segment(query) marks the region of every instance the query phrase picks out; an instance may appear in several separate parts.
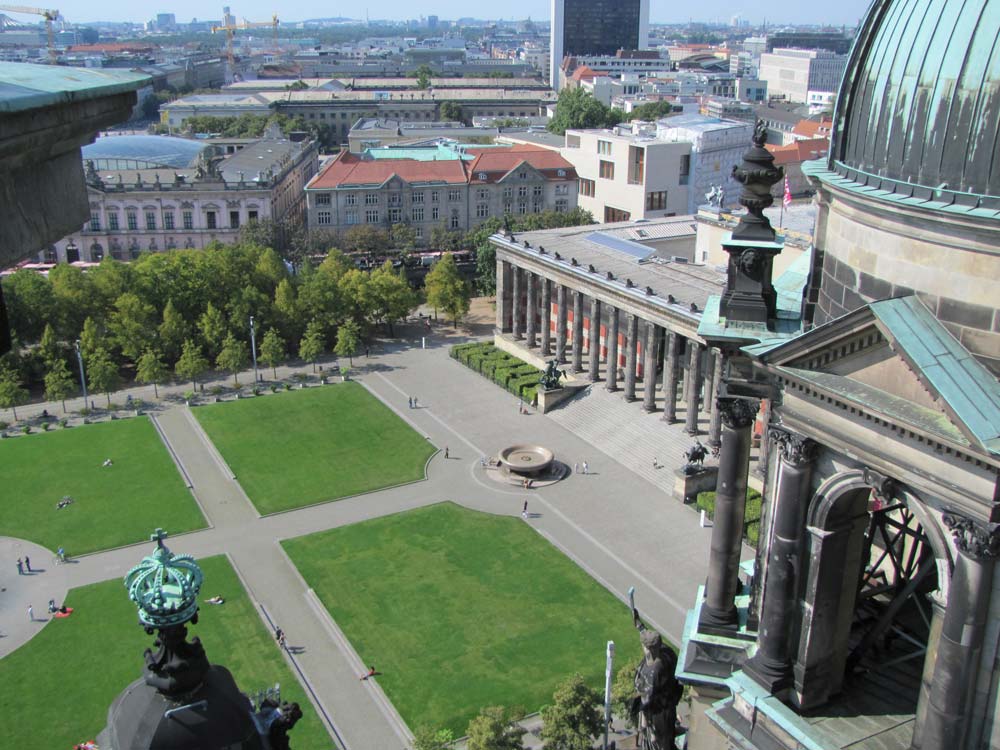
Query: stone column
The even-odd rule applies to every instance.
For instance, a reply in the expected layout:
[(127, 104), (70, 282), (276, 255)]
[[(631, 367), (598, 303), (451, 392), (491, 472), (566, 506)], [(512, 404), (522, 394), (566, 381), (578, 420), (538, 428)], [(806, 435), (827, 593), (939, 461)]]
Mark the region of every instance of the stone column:
[(655, 404), (657, 349), (659, 335), (662, 328), (652, 323), (647, 321), (646, 328), (644, 359), (644, 379), (643, 408), (647, 413), (655, 410)]
[(522, 270), (515, 266), (512, 269), (512, 332), (515, 339), (519, 339), (523, 338), (523, 333), (522, 290)]
[(957, 513), (947, 512), (942, 515), (942, 522), (951, 530), (958, 552), (949, 584), (947, 605), (937, 645), (933, 680), (922, 715), (923, 723), (915, 728), (911, 747), (915, 749), (966, 748), (987, 620), (995, 561), (1000, 551), (1000, 528), (995, 524), (986, 524)]
[(509, 262), (497, 259), (497, 288), (496, 293), (497, 311), (496, 326), (499, 333), (509, 333), (512, 329), (511, 310), (511, 277), (512, 267)]
[(537, 317), (537, 278), (535, 274), (529, 271), (525, 271), (526, 281), (527, 308), (526, 313), (526, 344), (528, 348), (534, 348), (536, 343)]
[(565, 352), (567, 328), (566, 287), (560, 283), (557, 288), (557, 302), (556, 349), (555, 356), (560, 364), (565, 363)]
[(758, 407), (745, 399), (727, 398), (719, 399), (718, 406), (723, 420), (722, 446), (720, 455), (707, 584), (698, 627), (700, 632), (725, 634), (738, 628), (739, 624), (735, 600), (738, 590), (738, 577), (744, 524), (752, 425)]
[(608, 350), (606, 368), (606, 389), (610, 392), (617, 391), (619, 350), (618, 348), (619, 326), (619, 314), (617, 308), (609, 306), (608, 313), (608, 331), (606, 339)]
[(721, 386), (724, 361), (724, 357), (720, 349), (714, 349), (712, 387), (705, 399), (711, 402), (711, 415), (709, 427), (708, 445), (712, 448), (719, 448), (721, 444), (720, 434), (721, 430), (721, 418), (717, 402), (719, 390)]
[(685, 427), (686, 433), (693, 436), (698, 434), (699, 392), (701, 388), (701, 354), (705, 347), (693, 340), (689, 340), (689, 349), (688, 381), (686, 394), (687, 398), (687, 409)]
[(638, 336), (638, 316), (631, 314), (627, 314), (627, 332), (624, 396), (628, 402), (635, 401), (636, 367)]
[(718, 349), (712, 348), (706, 351), (704, 359), (706, 369), (705, 380), (705, 390), (702, 405), (702, 410), (706, 413), (710, 415), (714, 412), (715, 395), (718, 387), (716, 362), (718, 357)]
[(541, 341), (540, 345), (542, 357), (547, 358), (551, 355), (551, 282), (544, 277), (540, 277), (541, 287)]
[(684, 338), (675, 332), (668, 332), (665, 343), (663, 380), (664, 408), (662, 420), (668, 423), (676, 423), (676, 410), (678, 383), (678, 374), (679, 358), (678, 353), (683, 347)]
[(600, 353), (601, 302), (596, 298), (591, 298), (589, 338), (588, 349), (589, 347), (588, 377), (591, 382), (597, 382), (599, 375)]
[(792, 685), (791, 629), (797, 607), (797, 573), (802, 567), (804, 512), (809, 499), (811, 473), (817, 451), (817, 444), (807, 438), (782, 429), (775, 429), (770, 432), (780, 453), (771, 506), (772, 530), (767, 545), (767, 563), (758, 633), (758, 648), (754, 657), (743, 665), (744, 672), (771, 693), (777, 694)]
[(577, 373), (582, 372), (583, 324), (583, 294), (578, 291), (573, 293), (574, 298), (573, 303), (573, 341), (572, 372)]

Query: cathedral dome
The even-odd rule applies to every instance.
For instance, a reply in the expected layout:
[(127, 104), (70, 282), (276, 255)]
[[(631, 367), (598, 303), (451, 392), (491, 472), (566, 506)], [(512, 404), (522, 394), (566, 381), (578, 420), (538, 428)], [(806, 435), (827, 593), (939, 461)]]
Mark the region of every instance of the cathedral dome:
[(1000, 22), (1000, 0), (874, 0), (862, 23), (847, 66), (838, 99), (830, 155), (830, 169), (855, 182), (900, 195), (958, 207), (1000, 210), (1000, 46), (997, 42), (997, 29)]

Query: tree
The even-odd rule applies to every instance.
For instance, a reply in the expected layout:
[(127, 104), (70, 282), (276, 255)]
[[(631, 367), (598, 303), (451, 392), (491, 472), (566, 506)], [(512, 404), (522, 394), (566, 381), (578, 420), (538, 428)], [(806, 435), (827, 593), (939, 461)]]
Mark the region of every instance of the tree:
[(237, 339), (231, 332), (225, 339), (216, 361), (217, 366), (221, 369), (234, 373), (234, 384), (238, 386), (238, 372), (247, 366), (249, 358), (248, 347), (245, 341)]
[(257, 286), (269, 296), (273, 294), (279, 283), (287, 278), (288, 272), (278, 253), (272, 247), (266, 247), (260, 255), (255, 268), (255, 273), (257, 277)]
[(175, 362), (180, 355), (184, 342), (190, 335), (190, 328), (184, 317), (175, 306), (171, 298), (163, 309), (162, 320), (158, 330), (160, 341), (167, 361)]
[(154, 349), (148, 348), (140, 358), (137, 364), (136, 380), (142, 384), (154, 384), (154, 396), (158, 399), (158, 384), (165, 382), (168, 377), (169, 371), (159, 355)]
[(544, 707), (542, 711), (543, 726), (541, 734), (546, 750), (591, 750), (594, 740), (603, 730), (602, 698), (597, 691), (587, 685), (580, 674), (575, 674), (558, 687), (553, 696), (553, 704)]
[(386, 261), (382, 267), (373, 272), (370, 276), (368, 287), (368, 307), (373, 323), (385, 323), (390, 336), (394, 336), (393, 323), (406, 317), (417, 304), (417, 296), (402, 274), (402, 268), (399, 274), (394, 270), (390, 261)]
[(285, 344), (277, 330), (271, 327), (265, 334), (261, 343), (259, 357), (262, 364), (273, 367), (274, 378), (277, 379), (276, 370), (276, 365), (287, 357)]
[(353, 226), (344, 233), (344, 247), (348, 250), (371, 255), (386, 250), (389, 245), (389, 235), (387, 231), (370, 224), (360, 224)]
[(88, 382), (91, 392), (105, 392), (109, 408), (111, 407), (110, 393), (118, 388), (120, 381), (118, 368), (106, 350), (100, 349), (92, 355), (87, 364), (87, 372)]
[(622, 664), (616, 675), (612, 685), (612, 712), (623, 719), (629, 727), (637, 727), (637, 716), (633, 708), (633, 699), (637, 694), (634, 681), (636, 671), (641, 661), (641, 657)]
[(57, 359), (49, 364), (49, 369), (44, 378), (45, 390), (45, 399), (52, 401), (60, 400), (65, 414), (66, 410), (65, 399), (76, 390), (76, 383), (64, 359)]
[(209, 302), (204, 312), (198, 321), (198, 328), (210, 357), (217, 357), (228, 333), (228, 326), (223, 313), (210, 302)]
[(396, 248), (408, 252), (413, 251), (417, 244), (417, 236), (416, 229), (408, 224), (399, 223), (395, 224), (390, 227), (390, 238), (391, 244)]
[(182, 353), (175, 366), (175, 373), (184, 380), (191, 380), (194, 389), (197, 385), (196, 381), (208, 368), (208, 362), (203, 355), (201, 347), (191, 339), (184, 341)]
[(426, 64), (421, 64), (411, 75), (417, 78), (416, 87), (419, 89), (427, 89), (430, 85), (430, 79), (433, 74), (433, 70)]
[(451, 316), (457, 329), (458, 320), (469, 311), (471, 295), (468, 284), (460, 277), (453, 256), (447, 252), (432, 268), (425, 280), (425, 285), (427, 292), (427, 301), (433, 307), (444, 311)]
[(463, 113), (461, 105), (451, 101), (445, 101), (440, 105), (439, 110), (441, 120), (448, 122), (461, 122)]
[(517, 724), (519, 713), (500, 706), (482, 707), (478, 716), (472, 719), (468, 726), (467, 733), (467, 750), (521, 750), (523, 746), (521, 740), (525, 732), (523, 728)]
[(102, 350), (106, 350), (107, 344), (103, 327), (98, 324), (93, 317), (87, 317), (84, 323), (82, 331), (79, 338), (80, 342), (80, 350), (85, 362), (89, 360), (95, 353)]
[(55, 329), (62, 339), (75, 339), (86, 317), (98, 314), (100, 299), (94, 292), (93, 283), (89, 276), (85, 275), (79, 267), (60, 262), (49, 273), (54, 305)]
[(454, 740), (454, 736), (451, 730), (447, 729), (435, 730), (427, 726), (418, 728), (414, 735), (412, 750), (450, 750), (452, 744)]
[(30, 342), (38, 341), (46, 325), (53, 319), (55, 306), (51, 284), (47, 277), (42, 276), (35, 271), (27, 269), (20, 269), (2, 280), (2, 288), (11, 327), (23, 341)]
[(20, 378), (15, 371), (8, 369), (0, 370), (0, 408), (10, 408), (13, 413), (13, 419), (17, 421), (16, 406), (27, 402), (28, 398), (28, 391), (22, 386)]
[(111, 315), (109, 321), (109, 331), (122, 354), (129, 360), (137, 361), (143, 350), (147, 346), (156, 329), (154, 308), (133, 292), (126, 292), (115, 301), (115, 310)]
[(299, 355), (303, 360), (312, 364), (314, 373), (316, 370), (316, 362), (322, 355), (325, 349), (326, 344), (324, 334), (324, 328), (321, 322), (314, 319), (308, 324), (304, 335), (299, 345)]
[(561, 91), (557, 101), (555, 113), (547, 128), (552, 132), (561, 135), (568, 129), (610, 128), (626, 119), (620, 110), (610, 108), (600, 102), (584, 89), (579, 88), (566, 88)]
[(479, 293), (486, 296), (492, 296), (496, 294), (496, 259), (495, 246), (489, 241), (477, 247), (476, 262), (476, 284)]
[(51, 324), (47, 323), (46, 324), (39, 343), (39, 353), (43, 362), (48, 369), (52, 369), (57, 361), (63, 359), (63, 354), (62, 347), (56, 336), (55, 332)]
[(353, 355), (358, 349), (360, 338), (359, 328), (356, 322), (352, 320), (347, 320), (338, 328), (335, 352), (338, 356), (346, 356), (350, 359), (350, 364), (353, 368)]
[(277, 322), (286, 344), (293, 344), (298, 341), (302, 334), (300, 307), (295, 287), (287, 277), (281, 281), (275, 290), (273, 308)]

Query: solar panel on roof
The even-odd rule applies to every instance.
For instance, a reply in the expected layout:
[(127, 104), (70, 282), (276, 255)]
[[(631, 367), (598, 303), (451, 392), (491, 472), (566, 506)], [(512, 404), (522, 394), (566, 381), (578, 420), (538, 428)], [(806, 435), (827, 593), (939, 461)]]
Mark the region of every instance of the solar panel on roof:
[(654, 252), (652, 249), (639, 243), (599, 232), (593, 232), (587, 235), (586, 239), (611, 250), (625, 254), (640, 260), (644, 260)]

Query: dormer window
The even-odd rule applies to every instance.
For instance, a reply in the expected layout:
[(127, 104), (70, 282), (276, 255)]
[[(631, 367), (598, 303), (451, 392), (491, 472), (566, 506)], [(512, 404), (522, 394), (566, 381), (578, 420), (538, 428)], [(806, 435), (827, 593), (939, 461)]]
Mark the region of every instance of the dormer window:
[(478, 179), (482, 181), (486, 181), (487, 179), (487, 175), (485, 172), (482, 172), (478, 173)]
[(563, 169), (558, 169), (557, 172), (557, 176), (560, 177), (565, 177), (567, 172)]

